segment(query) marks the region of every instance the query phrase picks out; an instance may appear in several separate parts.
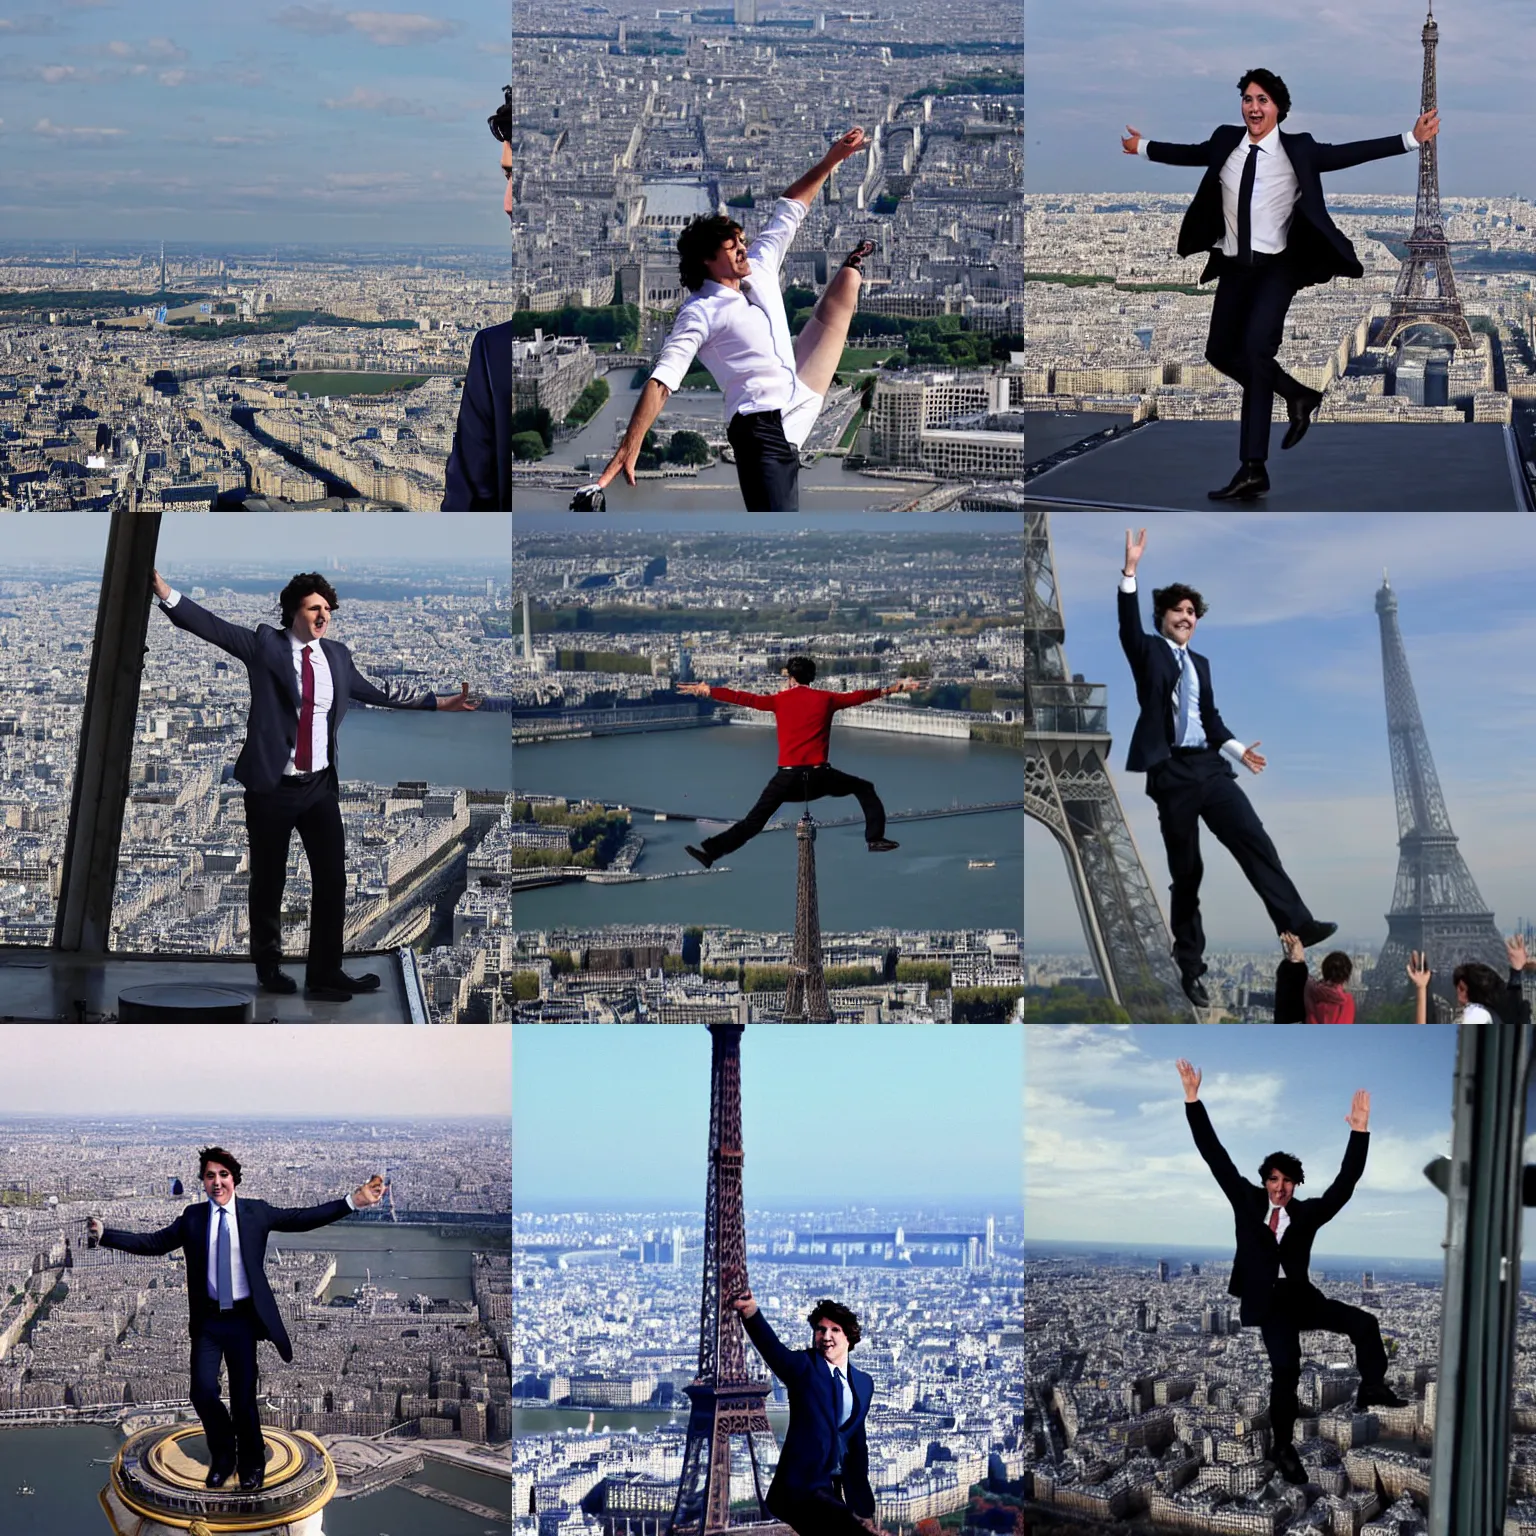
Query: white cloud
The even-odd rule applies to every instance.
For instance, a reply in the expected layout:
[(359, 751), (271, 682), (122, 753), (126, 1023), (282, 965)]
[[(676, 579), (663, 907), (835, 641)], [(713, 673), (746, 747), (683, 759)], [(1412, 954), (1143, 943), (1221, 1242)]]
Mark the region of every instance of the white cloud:
[(125, 136), (126, 131), (119, 127), (67, 126), (54, 124), (46, 117), (38, 120), (32, 131), (39, 136), (56, 139), (89, 142)]
[(443, 40), (459, 31), (457, 22), (424, 14), (366, 10), (343, 11), (328, 5), (296, 5), (285, 7), (274, 19), (278, 25), (311, 36), (337, 35), (353, 31), (379, 46), (414, 46)]
[(357, 85), (348, 96), (341, 98), (326, 98), (322, 104), (327, 110), (373, 112), (390, 117), (408, 117), (441, 120), (437, 110), (422, 102)]

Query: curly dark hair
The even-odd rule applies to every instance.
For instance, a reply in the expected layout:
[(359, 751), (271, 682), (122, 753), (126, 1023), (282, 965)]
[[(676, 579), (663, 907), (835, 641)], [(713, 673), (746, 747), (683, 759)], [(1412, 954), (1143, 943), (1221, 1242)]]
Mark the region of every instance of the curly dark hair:
[(786, 661), (784, 668), (792, 680), (803, 685), (811, 685), (816, 675), (816, 665), (814, 660), (807, 656), (794, 656)]
[(1325, 981), (1337, 985), (1341, 985), (1348, 980), (1352, 972), (1352, 962), (1349, 956), (1341, 951), (1333, 951), (1324, 957), (1320, 966), (1321, 975)]
[(210, 1162), (218, 1163), (228, 1168), (237, 1187), (240, 1183), (242, 1175), (240, 1162), (229, 1152), (218, 1146), (211, 1146), (200, 1150), (199, 1179), (203, 1177)]
[(1260, 1179), (1266, 1181), (1271, 1171), (1279, 1171), (1297, 1187), (1305, 1183), (1302, 1162), (1290, 1153), (1276, 1151), (1268, 1155), (1259, 1169)]
[(1504, 980), (1493, 968), (1479, 962), (1466, 962), (1455, 967), (1452, 974), (1453, 986), (1457, 983), (1465, 983), (1469, 1003), (1481, 1004), (1496, 1014), (1504, 1002), (1505, 986)]
[(1197, 619), (1203, 619), (1208, 611), (1206, 603), (1199, 592), (1183, 583), (1175, 583), (1166, 587), (1154, 589), (1152, 596), (1155, 627), (1160, 631), (1164, 614), (1186, 599), (1192, 601)]
[(832, 1299), (821, 1299), (809, 1314), (807, 1321), (813, 1329), (823, 1319), (829, 1320), (841, 1328), (847, 1339), (850, 1352), (861, 1339), (861, 1329), (856, 1315), (851, 1309)]
[(695, 218), (681, 232), (677, 240), (680, 280), (690, 291), (697, 292), (707, 278), (706, 264), (727, 241), (744, 232), (743, 226), (724, 215), (708, 215)]
[(333, 612), (341, 605), (334, 589), (324, 576), (315, 572), (295, 574), (279, 595), (282, 628), (286, 629), (291, 626), (300, 603), (308, 596), (319, 595), (324, 598)]
[(1257, 83), (1270, 97), (1277, 106), (1277, 123), (1283, 123), (1290, 112), (1291, 100), (1289, 92), (1283, 80), (1268, 69), (1258, 68), (1247, 71), (1238, 84), (1238, 91), (1245, 92), (1250, 83)]

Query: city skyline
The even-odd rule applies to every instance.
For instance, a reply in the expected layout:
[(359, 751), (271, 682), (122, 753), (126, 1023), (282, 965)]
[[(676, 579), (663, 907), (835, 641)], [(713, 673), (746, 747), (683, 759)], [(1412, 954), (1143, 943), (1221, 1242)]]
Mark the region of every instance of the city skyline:
[[(826, 1025), (748, 1026), (741, 1042), (746, 1205), (760, 1209), (787, 1203), (824, 1209), (849, 1203), (916, 1204), (959, 1200), (1018, 1209), (1022, 1116), (1019, 1031), (992, 1025), (948, 1026), (943, 1030), (875, 1026), (828, 1035)], [(708, 1132), (710, 1040), (703, 1026), (518, 1025), (513, 1042), (513, 1149), (517, 1209), (698, 1209), (703, 1199)], [(573, 1136), (568, 1086), (581, 1090), (581, 1134)], [(835, 1127), (839, 1148), (824, 1178), (817, 1169)], [(835, 1122), (828, 1124), (828, 1099), (837, 1103)], [(643, 1125), (643, 1156), (638, 1155), (637, 1130)], [(636, 1119), (639, 1105), (659, 1106)]]
[[(1238, 121), (1237, 82), (1244, 70), (1261, 65), (1284, 77), (1295, 105), (1284, 128), (1337, 143), (1407, 130), (1418, 116), (1425, 0), (1363, 0), (1346, 8), (1309, 0), (1278, 10), (1245, 11), (1240, 20), (1191, 3), (1151, 10), (1125, 0), (1105, 0), (1085, 9), (1024, 0), (1029, 45), (1032, 131), (1026, 185), (1029, 195), (1091, 190), (1193, 195), (1195, 180), (1189, 173), (1122, 154), (1119, 141), (1128, 125), (1160, 141), (1203, 142), (1217, 123)], [(1536, 197), (1536, 181), (1518, 148), (1524, 138), (1522, 59), (1536, 40), (1536, 16), (1513, 0), (1483, 0), (1438, 14), (1441, 34), (1436, 70), (1443, 127), (1438, 146), (1441, 192), (1447, 197)], [(1366, 191), (1414, 197), (1417, 156), (1330, 174), (1329, 195)]]
[[(1212, 661), (1216, 698), (1226, 723), (1246, 745), (1258, 740), (1270, 766), (1260, 778), (1243, 772), (1242, 783), (1314, 912), (1340, 924), (1340, 939), (1382, 944), (1399, 851), (1374, 598), (1388, 569), (1421, 713), (1462, 855), (1506, 934), (1533, 906), (1523, 849), (1536, 825), (1536, 776), (1522, 747), (1536, 728), (1536, 690), (1511, 673), (1503, 658), (1527, 654), (1536, 637), (1519, 556), (1524, 525), (1494, 514), (1437, 519), (1377, 515), (1259, 514), (1225, 521), (1186, 515), (1146, 517), (1148, 548), (1138, 582), (1143, 624), (1151, 628), (1151, 589), (1181, 579), (1201, 591), (1210, 609), (1192, 644)], [(1143, 776), (1124, 769), (1137, 704), (1132, 680), (1119, 644), (1113, 605), (1125, 540), (1125, 516), (1076, 514), (1054, 518), (1051, 529), (1071, 671), (1108, 687), (1112, 774), (1157, 897), (1166, 903), (1168, 872), (1154, 810), (1143, 791)], [(1031, 953), (1085, 949), (1060, 850), (1044, 826), (1025, 821), (1025, 943)], [(1265, 914), (1232, 861), (1208, 837), (1202, 905), (1211, 948), (1268, 947)], [(1498, 679), (1485, 688), (1467, 686), (1470, 677)]]
[(23, 14), (0, 22), (7, 48), (6, 107), (0, 127), (9, 165), (3, 213), (38, 240), (239, 245), (240, 241), (413, 244), (429, 229), (434, 243), (505, 247), (506, 225), (495, 153), (484, 119), (500, 104), (511, 52), (508, 9), (465, 0), (433, 0), (428, 10), (377, 10), (263, 0), (258, 5), (211, 11), (192, 0), (163, 0), (152, 9), (100, 0), (66, 0), (50, 14)]
[[(511, 1114), (510, 1041), (504, 1028), (424, 1030), (410, 1026), (372, 1025), (366, 1031), (295, 1026), (81, 1025), (70, 1030), (71, 1051), (61, 1052), (50, 1030), (0, 1025), (0, 1056), (7, 1068), (0, 1080), (0, 1116), (113, 1115), (207, 1115), (207, 1107), (229, 1103), (232, 1119), (476, 1118)], [(238, 1083), (230, 1079), (238, 1063)]]
[(1347, 1141), (1346, 1119), (1355, 1088), (1371, 1091), (1370, 1148), (1366, 1170), (1348, 1206), (1317, 1238), (1316, 1265), (1326, 1267), (1331, 1256), (1435, 1257), (1445, 1237), (1445, 1201), (1421, 1173), (1430, 1158), (1449, 1154), (1456, 1036), (1451, 1026), (1259, 1026), (1211, 1030), (1193, 1026), (1039, 1026), (1027, 1030), (1025, 1050), (1025, 1239), (1231, 1248), (1231, 1208), (1199, 1155), (1187, 1127), (1176, 1059), (1186, 1058), (1204, 1073), (1199, 1093), (1218, 1136), (1244, 1177), (1255, 1179), (1260, 1159), (1277, 1148), (1293, 1152), (1312, 1173), (1300, 1195), (1314, 1199), (1331, 1183)]

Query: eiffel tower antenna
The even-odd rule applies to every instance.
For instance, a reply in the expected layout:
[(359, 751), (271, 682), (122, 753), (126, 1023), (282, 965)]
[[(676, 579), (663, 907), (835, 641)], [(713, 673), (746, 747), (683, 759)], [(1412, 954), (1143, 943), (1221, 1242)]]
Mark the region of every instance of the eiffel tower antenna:
[(820, 936), (814, 848), (816, 824), (807, 807), (796, 826), (798, 856), (795, 921), (790, 976), (787, 984), (783, 1016), (784, 1022), (836, 1023), (825, 980)]
[(1502, 973), (1508, 961), (1500, 933), (1457, 846), (1416, 697), (1398, 621), (1398, 601), (1385, 576), (1374, 600), (1380, 626), (1388, 735), (1399, 832), (1399, 860), (1385, 945), (1376, 962), (1366, 1003), (1366, 1019), (1374, 1008), (1400, 1003), (1409, 993), (1405, 969), (1412, 951), (1424, 952), (1442, 998), (1449, 998), (1453, 968), (1466, 961), (1483, 961)]
[[(1471, 348), (1474, 342), (1457, 293), (1441, 212), (1438, 179), (1437, 140), (1433, 138), (1421, 145), (1414, 227), (1392, 299), (1390, 310), (1375, 343), (1384, 348), (1404, 332), (1418, 325), (1433, 324), (1449, 332), (1460, 346)], [(1424, 55), (1421, 95), (1421, 113), (1437, 108), (1436, 56), (1438, 29), (1431, 7), (1422, 31)]]
[[(788, 1528), (773, 1521), (764, 1504), (763, 1454), (774, 1447), (766, 1410), (769, 1382), (749, 1377), (741, 1318), (730, 1302), (748, 1287), (742, 1182), (743, 1157), (740, 1084), (740, 1044), (744, 1025), (718, 1021), (708, 1025), (711, 1037), (711, 1098), (698, 1375), (685, 1389), (691, 1404), (678, 1497), (668, 1528), (668, 1536), (747, 1536), (793, 1536)], [(742, 1441), (737, 1498), (732, 1498), (732, 1440)]]
[(1171, 939), (1107, 767), (1110, 747), (1106, 686), (1088, 683), (1068, 672), (1064, 651), (1065, 622), (1057, 588), (1047, 512), (1025, 510), (1024, 813), (1048, 827), (1061, 847), (1090, 955), (1110, 997), (1140, 1022), (1188, 1022), (1192, 1015), (1171, 956)]

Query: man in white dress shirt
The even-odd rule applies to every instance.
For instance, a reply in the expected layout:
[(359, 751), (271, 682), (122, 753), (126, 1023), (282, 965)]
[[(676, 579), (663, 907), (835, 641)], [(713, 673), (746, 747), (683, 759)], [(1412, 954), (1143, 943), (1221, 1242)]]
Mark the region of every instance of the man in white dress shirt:
[(801, 222), (834, 168), (866, 146), (863, 130), (856, 127), (838, 139), (820, 162), (783, 192), (765, 229), (748, 245), (742, 226), (720, 214), (694, 220), (678, 238), (681, 279), (693, 295), (683, 303), (618, 448), (596, 484), (604, 490), (621, 472), (630, 486), (645, 436), (697, 355), (720, 386), (746, 510), (798, 510), (799, 451), (810, 433), (839, 364), (862, 282), (860, 263), (875, 247), (862, 241), (832, 278), (800, 335), (792, 338), (779, 281), (783, 262)]
[(1301, 440), (1323, 396), (1286, 373), (1276, 362), (1290, 301), (1301, 287), (1364, 274), (1351, 243), (1333, 223), (1322, 196), (1321, 174), (1412, 150), (1437, 136), (1438, 112), (1424, 112), (1409, 132), (1337, 145), (1316, 142), (1309, 134), (1280, 132), (1292, 102), (1282, 79), (1266, 69), (1253, 69), (1239, 83), (1243, 123), (1220, 125), (1202, 145), (1152, 141), (1128, 125), (1123, 150), (1161, 163), (1205, 167), (1205, 174), (1182, 222), (1177, 247), (1181, 257), (1205, 251), (1210, 257), (1199, 281), (1219, 277), (1208, 336), (1207, 361), (1242, 385), (1241, 466), (1227, 486), (1209, 493), (1211, 500), (1252, 500), (1268, 492), (1267, 460), (1273, 395), (1285, 398), (1290, 424), (1281, 448), (1289, 449)]

